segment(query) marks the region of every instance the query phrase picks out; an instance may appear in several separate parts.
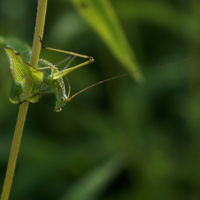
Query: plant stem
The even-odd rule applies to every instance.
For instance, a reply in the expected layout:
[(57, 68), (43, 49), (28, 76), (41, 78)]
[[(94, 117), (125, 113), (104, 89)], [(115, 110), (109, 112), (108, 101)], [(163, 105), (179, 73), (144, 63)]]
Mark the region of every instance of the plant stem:
[[(18, 116), (17, 120), (13, 139), (9, 158), (6, 174), (2, 192), (1, 199), (2, 200), (8, 200), (12, 183), (15, 168), (21, 139), (24, 125), (28, 108), (29, 102), (28, 100), (20, 105)], [(38, 7), (37, 11), (36, 24), (34, 37), (32, 51), (30, 62), (30, 66), (37, 67), (37, 65), (40, 53), (41, 46), (39, 40), (38, 36), (43, 36), (43, 35), (45, 20), (46, 13), (47, 3), (48, 0), (38, 0)], [(27, 99), (29, 98), (32, 87), (32, 83), (27, 81), (25, 84), (24, 90), (23, 99)]]
[(33, 42), (32, 53), (30, 61), (30, 65), (36, 68), (39, 58), (41, 47), (41, 45), (39, 39), (39, 35), (42, 39), (43, 36), (45, 20), (46, 13), (47, 3), (48, 0), (39, 0), (38, 3), (37, 15), (36, 20), (36, 24), (34, 38)]

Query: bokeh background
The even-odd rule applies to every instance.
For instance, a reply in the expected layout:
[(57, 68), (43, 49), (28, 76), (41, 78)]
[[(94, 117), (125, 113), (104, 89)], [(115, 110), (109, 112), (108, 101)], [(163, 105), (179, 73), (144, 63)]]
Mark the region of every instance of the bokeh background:
[[(66, 105), (60, 113), (54, 113), (55, 95), (43, 95), (40, 101), (36, 104), (30, 104), (27, 116), (11, 193), (10, 200), (33, 200), (37, 199), (60, 200), (151, 200), (178, 200), (193, 200), (200, 199), (200, 74), (199, 65), (200, 29), (200, 2), (196, 0), (109, 0), (76, 0), (72, 1), (62, 0), (49, 0), (48, 5), (44, 37), (44, 45), (93, 56), (96, 62), (71, 73), (68, 77), (71, 83), (73, 94), (94, 83), (110, 77), (136, 70), (134, 66), (141, 69), (160, 66), (141, 72), (146, 80), (139, 84), (132, 75), (120, 78), (97, 86), (79, 95)], [(11, 75), (7, 56), (1, 43), (0, 55), (0, 188), (2, 188), (19, 106), (10, 103), (8, 99), (11, 82)], [(15, 37), (31, 46), (33, 37), (37, 5), (37, 0), (0, 0), (0, 36), (5, 37)], [(55, 64), (67, 57), (63, 54), (42, 50), (41, 57), (46, 59)], [(76, 59), (75, 64), (81, 63), (83, 59)], [(125, 62), (130, 58), (132, 59), (130, 66)], [(108, 9), (108, 14), (104, 13), (104, 9)], [(166, 67), (162, 65), (172, 63)]]

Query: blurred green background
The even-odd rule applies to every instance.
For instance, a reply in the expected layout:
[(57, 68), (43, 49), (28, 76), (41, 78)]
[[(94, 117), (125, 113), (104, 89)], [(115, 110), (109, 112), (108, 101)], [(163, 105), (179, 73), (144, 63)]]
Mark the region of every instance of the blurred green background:
[[(81, 94), (68, 103), (60, 113), (54, 113), (55, 95), (43, 95), (40, 101), (36, 104), (30, 104), (26, 121), (13, 183), (11, 191), (10, 200), (33, 200), (37, 199), (60, 200), (133, 200), (169, 200), (193, 200), (200, 199), (200, 78), (199, 61), (200, 39), (200, 2), (195, 0), (112, 0), (109, 5), (106, 0), (76, 0), (72, 1), (62, 0), (53, 1), (49, 0), (48, 4), (44, 37), (44, 45), (93, 56), (95, 62), (71, 73), (68, 77), (71, 83), (73, 94), (86, 87), (101, 80), (131, 71), (135, 71), (135, 66), (141, 69), (173, 63), (168, 66), (151, 69), (142, 72), (146, 81), (139, 85), (134, 79), (132, 75), (117, 79), (97, 86)], [(0, 35), (4, 37), (14, 37), (25, 42), (31, 46), (33, 37), (37, 5), (37, 0), (0, 0)], [(8, 99), (11, 77), (8, 59), (1, 43), (0, 54), (1, 65), (0, 70), (0, 188), (2, 188), (19, 106), (10, 103)], [(42, 50), (41, 57), (46, 59), (55, 64), (65, 58), (64, 54)], [(103, 2), (110, 13), (103, 13)], [(76, 59), (76, 64), (81, 63), (82, 59)], [(112, 10), (116, 16), (112, 15)]]

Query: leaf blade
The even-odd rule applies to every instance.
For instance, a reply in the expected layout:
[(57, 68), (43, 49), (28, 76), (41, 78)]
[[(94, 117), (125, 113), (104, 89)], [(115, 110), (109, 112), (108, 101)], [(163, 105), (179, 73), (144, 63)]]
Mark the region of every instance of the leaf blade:
[(26, 74), (24, 69), (22, 60), (18, 57), (18, 53), (14, 50), (10, 48), (6, 47), (5, 49), (7, 53), (10, 60), (10, 66), (13, 77), (15, 80), (16, 81), (20, 83), (25, 83)]
[[(129, 44), (123, 31), (112, 7), (108, 0), (97, 1), (91, 0), (72, 0), (73, 3), (77, 9), (80, 13), (85, 19), (93, 28), (106, 44), (110, 49), (119, 62), (124, 65), (128, 71), (132, 72), (138, 70), (138, 64), (136, 60), (136, 58)], [(132, 75), (138, 83), (143, 81), (143, 77), (141, 73), (136, 73)]]
[(9, 98), (10, 102), (14, 104), (17, 104), (21, 102), (21, 98), (24, 90), (24, 84), (20, 83), (14, 80), (16, 79), (12, 78), (11, 89), (10, 88)]
[(118, 155), (114, 156), (104, 163), (98, 166), (91, 170), (87, 173), (79, 180), (73, 185), (71, 187), (67, 192), (61, 199), (62, 200), (90, 200), (97, 199), (107, 186), (117, 175), (120, 172), (123, 165), (123, 159), (121, 155)]

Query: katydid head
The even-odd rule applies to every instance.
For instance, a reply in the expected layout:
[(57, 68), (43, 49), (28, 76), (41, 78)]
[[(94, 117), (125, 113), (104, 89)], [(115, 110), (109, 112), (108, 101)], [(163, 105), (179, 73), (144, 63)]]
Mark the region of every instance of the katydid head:
[(62, 109), (66, 104), (69, 100), (68, 101), (69, 98), (65, 95), (63, 95), (57, 99), (56, 104), (54, 111), (56, 112), (60, 112)]

